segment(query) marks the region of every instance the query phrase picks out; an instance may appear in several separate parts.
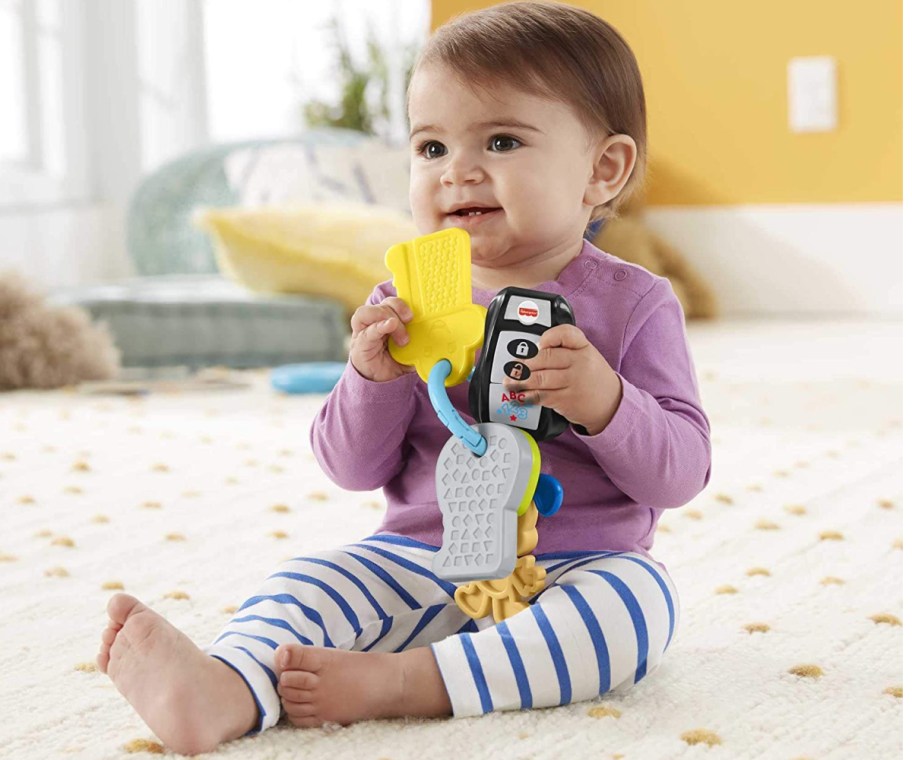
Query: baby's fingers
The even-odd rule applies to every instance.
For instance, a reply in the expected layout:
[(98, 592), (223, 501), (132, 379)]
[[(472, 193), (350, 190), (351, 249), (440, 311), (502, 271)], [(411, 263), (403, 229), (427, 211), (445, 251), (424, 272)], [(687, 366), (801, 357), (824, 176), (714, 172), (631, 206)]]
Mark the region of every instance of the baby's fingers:
[(396, 343), (400, 346), (406, 345), (409, 341), (409, 336), (405, 327), (398, 317), (392, 317), (377, 324), (378, 333), (383, 336), (391, 336)]
[(403, 345), (408, 342), (408, 334), (404, 325), (413, 318), (413, 314), (405, 302), (397, 298), (388, 298), (379, 304), (362, 306), (357, 309), (351, 319), (352, 335), (357, 338), (371, 328), (375, 328), (371, 337), (375, 339), (392, 334), (398, 344)]
[(539, 350), (544, 351), (550, 349), (561, 347), (574, 350), (584, 348), (588, 346), (589, 342), (582, 330), (574, 325), (568, 324), (564, 324), (548, 329), (543, 333), (539, 343)]
[(404, 324), (410, 322), (414, 315), (407, 303), (401, 299), (393, 297), (388, 297), (378, 304), (368, 304), (357, 308), (351, 319), (352, 330), (356, 333), (377, 322), (392, 318), (396, 318)]
[(408, 341), (408, 336), (398, 318), (391, 317), (369, 324), (353, 335), (353, 347), (372, 354), (383, 346), (391, 334), (398, 345), (405, 345)]
[(539, 405), (555, 409), (567, 399), (572, 380), (572, 374), (570, 370), (549, 368), (534, 371), (522, 382), (508, 377), (504, 377), (504, 387), (508, 391), (520, 394), (524, 405)]

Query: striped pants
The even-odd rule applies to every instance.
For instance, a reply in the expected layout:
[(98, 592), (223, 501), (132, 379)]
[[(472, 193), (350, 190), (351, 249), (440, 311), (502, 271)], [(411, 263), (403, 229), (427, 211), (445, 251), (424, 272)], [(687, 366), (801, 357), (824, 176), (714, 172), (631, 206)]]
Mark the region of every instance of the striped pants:
[(260, 711), (260, 732), (278, 723), (281, 709), (273, 653), (284, 642), (360, 651), (397, 652), (420, 646), (431, 646), (456, 717), (472, 716), (498, 710), (555, 706), (593, 698), (608, 691), (628, 689), (657, 666), (674, 633), (679, 609), (676, 590), (664, 567), (638, 554), (627, 552), (565, 552), (537, 555), (537, 564), (547, 570), (546, 584), (531, 607), (497, 624), (491, 617), (475, 621), (463, 613), (453, 600), (457, 585), (437, 578), (430, 569), (436, 547), (395, 535), (380, 534), (346, 546), (286, 561), (240, 609), (211, 646), (203, 650), (233, 668), (248, 684)]

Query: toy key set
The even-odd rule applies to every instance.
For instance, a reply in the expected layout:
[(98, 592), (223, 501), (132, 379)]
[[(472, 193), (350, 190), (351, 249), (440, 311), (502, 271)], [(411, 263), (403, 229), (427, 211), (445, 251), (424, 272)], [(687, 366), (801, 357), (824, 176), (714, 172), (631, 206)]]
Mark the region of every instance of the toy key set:
[[(506, 375), (522, 380), (530, 374), (522, 360), (536, 356), (541, 334), (556, 324), (573, 323), (572, 310), (562, 296), (510, 287), (497, 295), (488, 310), (472, 303), (470, 237), (463, 229), (446, 229), (390, 248), (385, 259), (399, 297), (410, 305), (414, 317), (407, 326), (410, 342), (403, 347), (389, 340), (390, 355), (401, 364), (413, 366), (428, 386), (429, 397), (440, 420), (453, 434), (441, 450), (436, 467), (436, 491), (444, 526), (442, 546), (431, 564), (438, 577), (457, 582), (470, 582), (456, 590), (455, 601), (464, 612), (477, 620), (492, 613), (497, 623), (529, 606), (525, 599), (543, 589), (545, 572), (530, 554), (537, 544), (537, 515), (551, 516), (560, 508), (563, 492), (558, 480), (542, 473), (538, 440), (550, 439), (567, 429), (567, 420), (550, 409), (525, 403), (523, 395), (506, 391), (500, 380)], [(465, 381), (471, 373), (470, 405), (478, 424), (468, 425), (450, 402), (445, 389)], [(473, 371), (474, 352), (484, 342), (480, 358)]]

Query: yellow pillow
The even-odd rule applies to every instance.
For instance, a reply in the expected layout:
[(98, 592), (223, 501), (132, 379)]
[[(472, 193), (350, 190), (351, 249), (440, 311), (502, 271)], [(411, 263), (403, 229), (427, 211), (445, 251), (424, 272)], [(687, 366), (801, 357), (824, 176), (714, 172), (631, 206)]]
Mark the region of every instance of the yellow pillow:
[(410, 218), (397, 210), (369, 204), (304, 204), (289, 206), (201, 209), (194, 217), (195, 223), (212, 235), (218, 265), (224, 274), (253, 290), (277, 293), (299, 293), (333, 298), (343, 303), (350, 314), (363, 303), (377, 284), (392, 277), (383, 263), (386, 250), (394, 244), (410, 240), (419, 234)]

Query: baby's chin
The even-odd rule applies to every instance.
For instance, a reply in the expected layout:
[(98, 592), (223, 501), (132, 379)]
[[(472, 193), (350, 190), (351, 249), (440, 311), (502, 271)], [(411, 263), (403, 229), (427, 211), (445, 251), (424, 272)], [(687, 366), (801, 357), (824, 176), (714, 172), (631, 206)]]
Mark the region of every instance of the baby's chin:
[[(503, 265), (502, 258), (508, 252), (505, 242), (494, 237), (484, 231), (466, 230), (470, 234), (472, 263), (493, 269)], [(419, 233), (422, 236), (449, 229), (454, 229), (453, 225), (444, 218), (431, 221), (416, 219), (415, 223)]]

